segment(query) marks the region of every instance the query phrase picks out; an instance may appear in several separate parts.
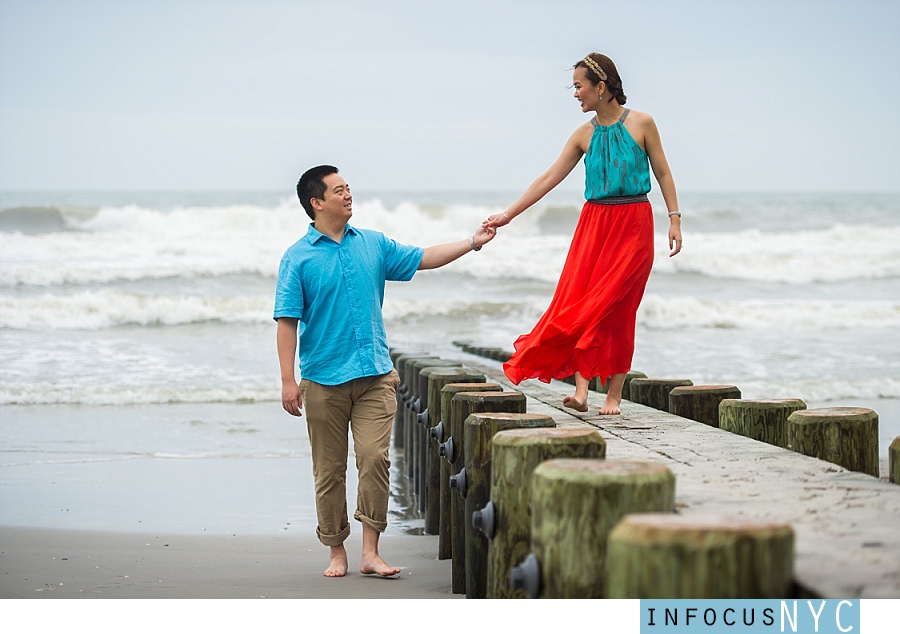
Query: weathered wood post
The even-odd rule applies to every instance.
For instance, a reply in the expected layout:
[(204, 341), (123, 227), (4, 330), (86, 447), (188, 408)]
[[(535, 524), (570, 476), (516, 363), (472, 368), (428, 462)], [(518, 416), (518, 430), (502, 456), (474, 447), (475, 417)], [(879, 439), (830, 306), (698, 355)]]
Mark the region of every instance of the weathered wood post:
[[(663, 464), (644, 461), (569, 459), (555, 459), (541, 463), (534, 471), (532, 477), (532, 550), (539, 574), (538, 596), (542, 598), (605, 598), (605, 563), (608, 533), (625, 514), (637, 512), (670, 512), (674, 510), (675, 476)], [(511, 584), (522, 588), (521, 567), (515, 567), (511, 573)]]
[(431, 369), (440, 369), (448, 367), (461, 367), (461, 362), (454, 360), (440, 359), (432, 362), (426, 361), (418, 361), (413, 364), (414, 398), (411, 409), (411, 423), (407, 438), (412, 451), (408, 451), (412, 465), (411, 482), (415, 494), (419, 500), (419, 511), (424, 512), (423, 494), (424, 454), (426, 430), (422, 414), (428, 409), (428, 381), (427, 372)]
[(606, 455), (606, 443), (597, 429), (590, 427), (565, 427), (549, 429), (521, 429), (498, 432), (493, 439), (490, 499), (493, 509), (493, 531), (490, 530), (488, 552), (487, 598), (524, 598), (523, 592), (512, 588), (509, 583), (510, 570), (525, 558), (531, 548), (531, 484), (533, 471), (543, 461), (559, 458), (576, 458), (603, 459)]
[(669, 394), (674, 387), (694, 385), (691, 380), (684, 379), (641, 378), (636, 377), (630, 383), (630, 391), (631, 401), (637, 403), (663, 411), (668, 411), (668, 400)]
[[(486, 378), (483, 374), (464, 368), (437, 368), (428, 373), (428, 406), (426, 426), (427, 431), (425, 457), (424, 497), (425, 502), (424, 517), (424, 530), (426, 534), (438, 535), (440, 530), (441, 459), (438, 453), (438, 444), (444, 442), (442, 414), (442, 388), (451, 383), (485, 383)], [(449, 428), (449, 417), (445, 425)]]
[(444, 386), (441, 391), (441, 429), (436, 431), (434, 436), (439, 445), (440, 469), (440, 506), (438, 560), (452, 559), (452, 542), (451, 509), (452, 493), (450, 488), (451, 466), (451, 458), (454, 454), (454, 448), (451, 439), (451, 420), (452, 398), (456, 393), (482, 391), (499, 392), (503, 391), (502, 385), (495, 383), (453, 383)]
[(444, 361), (438, 357), (423, 357), (425, 358), (407, 360), (404, 365), (403, 381), (409, 387), (404, 419), (404, 454), (407, 477), (412, 485), (415, 461), (415, 452), (416, 448), (412, 441), (412, 437), (415, 426), (417, 402), (419, 398), (418, 392), (417, 365), (422, 362), (433, 363), (440, 363)]
[(453, 458), (450, 464), (450, 488), (457, 492), (451, 495), (450, 522), (451, 526), (452, 578), (451, 589), (453, 593), (465, 593), (466, 572), (465, 557), (465, 525), (464, 521), (466, 473), (459, 474), (465, 468), (464, 438), (465, 420), (473, 413), (497, 412), (525, 413), (526, 401), (525, 395), (518, 391), (500, 392), (483, 392), (459, 392), (452, 397), (450, 417), (451, 425), (451, 438), (447, 441), (453, 443)]
[(878, 456), (878, 416), (872, 409), (851, 407), (835, 407), (829, 408), (799, 410), (790, 415), (787, 425), (787, 433), (788, 449), (837, 464), (849, 470), (866, 473), (877, 478), (880, 472)]
[(771, 599), (788, 597), (792, 593), (794, 554), (794, 532), (789, 524), (746, 519), (709, 516), (684, 516), (666, 513), (627, 514), (609, 534), (607, 558), (607, 599)]
[(719, 427), (719, 403), (725, 399), (741, 399), (741, 391), (734, 385), (705, 385), (699, 386), (693, 385), (691, 386), (679, 386), (672, 389), (669, 394), (669, 400), (668, 411), (672, 414), (700, 422), (713, 427)]
[[(635, 371), (629, 371), (626, 375), (625, 381), (623, 386), (622, 399), (632, 401), (630, 388), (632, 380), (636, 378), (647, 378), (646, 373)], [(600, 393), (607, 394), (609, 384), (608, 380), (604, 385), (600, 383), (599, 377), (595, 377), (591, 382), (589, 389), (596, 391)]]
[(723, 399), (719, 405), (719, 427), (724, 430), (784, 448), (787, 444), (785, 431), (788, 417), (795, 411), (806, 409), (806, 404), (800, 399), (776, 399), (760, 400), (738, 399)]
[(900, 484), (900, 436), (896, 436), (889, 446), (889, 480), (894, 483)]
[(410, 398), (411, 387), (407, 384), (405, 379), (406, 367), (407, 362), (413, 359), (432, 358), (437, 358), (432, 355), (415, 353), (399, 355), (395, 361), (395, 368), (397, 371), (401, 382), (397, 393), (398, 405), (393, 427), (394, 441), (394, 447), (398, 449), (405, 449), (405, 443), (406, 423), (408, 416), (408, 405)]
[(490, 504), (492, 469), (492, 440), (498, 432), (520, 428), (539, 428), (543, 431), (557, 426), (552, 417), (540, 414), (500, 413), (475, 413), (466, 418), (464, 434), (466, 491), (463, 522), (465, 534), (466, 598), (476, 599), (487, 598), (488, 556), (488, 536), (480, 529), (485, 518), (492, 515)]

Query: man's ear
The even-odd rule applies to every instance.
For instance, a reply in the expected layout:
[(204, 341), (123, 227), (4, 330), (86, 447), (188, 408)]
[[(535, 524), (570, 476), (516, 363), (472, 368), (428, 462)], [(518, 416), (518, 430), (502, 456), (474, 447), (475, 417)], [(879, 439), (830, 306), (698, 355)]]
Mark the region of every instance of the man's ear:
[(322, 201), (316, 197), (312, 197), (311, 199), (310, 197), (310, 205), (317, 211), (321, 211), (323, 208)]

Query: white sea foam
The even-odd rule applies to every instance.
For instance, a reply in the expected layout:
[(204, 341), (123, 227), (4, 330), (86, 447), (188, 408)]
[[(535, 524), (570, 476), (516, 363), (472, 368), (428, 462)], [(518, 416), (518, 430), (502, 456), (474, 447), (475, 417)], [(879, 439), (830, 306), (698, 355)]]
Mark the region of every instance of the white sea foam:
[[(239, 206), (178, 208), (167, 213), (133, 206), (101, 209), (87, 220), (69, 219), (76, 231), (30, 235), (0, 232), (0, 286), (47, 286), (165, 278), (249, 274), (274, 278), (282, 252), (305, 233), (308, 219), (297, 203), (287, 201), (276, 207)], [(711, 277), (789, 283), (827, 282), (900, 276), (900, 226), (835, 226), (826, 230), (768, 233), (756, 229), (725, 233), (692, 233), (689, 219), (685, 221), (685, 249), (677, 258), (669, 258), (665, 236), (657, 234), (655, 271), (663, 273), (686, 271)], [(540, 234), (541, 208), (522, 215), (477, 257), (462, 258), (450, 268), (484, 279), (531, 279), (556, 282), (564, 261), (571, 236)], [(473, 205), (432, 206), (403, 203), (389, 209), (378, 199), (356, 202), (352, 224), (375, 229), (403, 243), (425, 246), (464, 238), (472, 234), (486, 216), (501, 210), (497, 207)]]
[(879, 399), (900, 399), (900, 376), (884, 376), (871, 378), (856, 378), (820, 379), (811, 377), (798, 379), (789, 379), (778, 381), (768, 380), (764, 381), (742, 380), (740, 384), (742, 398), (753, 399), (786, 398), (800, 398), (808, 403), (834, 401), (850, 399), (860, 400)]
[(668, 298), (648, 293), (644, 298), (638, 312), (638, 323), (651, 328), (721, 328), (786, 330), (852, 328), (877, 328), (900, 327), (900, 302), (835, 302), (813, 301), (722, 301), (702, 300), (692, 297)]
[(63, 329), (96, 330), (127, 325), (178, 325), (208, 321), (217, 321), (231, 323), (264, 323), (272, 318), (272, 299), (267, 297), (227, 297), (180, 295), (145, 295), (109, 289), (97, 291), (87, 291), (69, 295), (45, 294), (41, 296), (21, 298), (0, 297), (0, 327), (6, 328), (34, 330), (46, 328)]
[[(195, 403), (233, 403), (276, 402), (280, 400), (280, 391), (271, 385), (224, 388), (190, 388), (171, 386), (159, 387), (149, 386), (140, 388), (129, 386), (96, 384), (64, 387), (54, 384), (12, 381), (0, 384), (0, 405), (37, 405), (56, 404), (111, 405)], [(739, 381), (743, 398), (800, 398), (808, 402), (822, 402), (846, 399), (900, 399), (900, 376), (885, 376), (874, 378), (856, 379), (850, 378), (822, 379), (811, 377), (774, 381), (770, 378), (760, 381), (749, 379)]]
[(157, 386), (151, 385), (139, 386), (110, 383), (70, 384), (46, 383), (34, 381), (4, 381), (0, 387), (0, 405), (27, 405), (66, 404), (101, 405), (200, 403), (249, 403), (281, 400), (280, 390), (269, 381), (264, 385), (251, 385), (236, 387), (204, 387), (196, 388), (173, 385)]
[[(62, 295), (47, 294), (25, 298), (0, 297), (0, 328), (23, 330), (63, 329), (96, 330), (132, 325), (147, 326), (170, 326), (207, 322), (259, 324), (269, 323), (272, 317), (272, 298), (263, 296), (146, 295), (117, 290), (106, 289)], [(646, 294), (637, 315), (638, 324), (656, 329), (710, 328), (790, 330), (849, 328), (900, 328), (900, 302), (761, 301), (723, 301), (703, 300), (692, 297), (664, 297), (654, 294)], [(529, 295), (514, 301), (493, 301), (482, 298), (400, 299), (386, 298), (383, 309), (385, 322), (422, 318), (445, 317), (461, 319), (523, 316), (532, 321), (541, 315), (549, 303), (549, 296)]]
[(768, 233), (755, 229), (729, 233), (690, 233), (689, 224), (685, 228), (684, 250), (676, 258), (668, 258), (665, 240), (658, 240), (655, 267), (658, 272), (690, 272), (716, 278), (729, 278), (742, 280), (799, 284), (815, 282), (834, 282), (858, 279), (879, 279), (900, 276), (900, 226), (877, 227), (864, 225), (852, 226), (838, 225), (825, 230), (800, 232)]

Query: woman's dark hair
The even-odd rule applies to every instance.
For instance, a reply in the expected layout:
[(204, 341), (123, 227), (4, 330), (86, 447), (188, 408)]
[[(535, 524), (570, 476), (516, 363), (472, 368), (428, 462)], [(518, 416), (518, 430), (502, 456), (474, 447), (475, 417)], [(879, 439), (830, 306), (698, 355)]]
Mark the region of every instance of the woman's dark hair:
[(338, 168), (328, 165), (321, 165), (308, 170), (302, 175), (297, 184), (297, 193), (301, 204), (309, 217), (314, 221), (315, 219), (315, 211), (310, 202), (311, 198), (323, 198), (327, 188), (323, 179), (328, 175), (338, 173)]
[[(585, 68), (587, 79), (594, 84), (602, 82), (606, 84), (607, 89), (612, 97), (621, 105), (626, 104), (627, 98), (623, 90), (621, 79), (614, 63), (609, 57), (598, 53), (591, 53), (585, 58), (576, 63), (573, 68)], [(605, 80), (585, 59), (590, 59), (606, 76)]]

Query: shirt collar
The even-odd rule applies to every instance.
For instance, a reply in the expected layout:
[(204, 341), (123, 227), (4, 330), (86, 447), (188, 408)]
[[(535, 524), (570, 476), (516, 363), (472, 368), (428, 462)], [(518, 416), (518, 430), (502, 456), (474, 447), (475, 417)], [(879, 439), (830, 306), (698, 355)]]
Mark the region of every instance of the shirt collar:
[[(309, 243), (313, 245), (321, 239), (327, 237), (316, 229), (313, 222), (311, 222), (308, 227), (307, 235), (306, 236)], [(348, 234), (357, 235), (357, 230), (350, 225), (348, 223), (345, 227), (343, 236), (347, 236)]]

